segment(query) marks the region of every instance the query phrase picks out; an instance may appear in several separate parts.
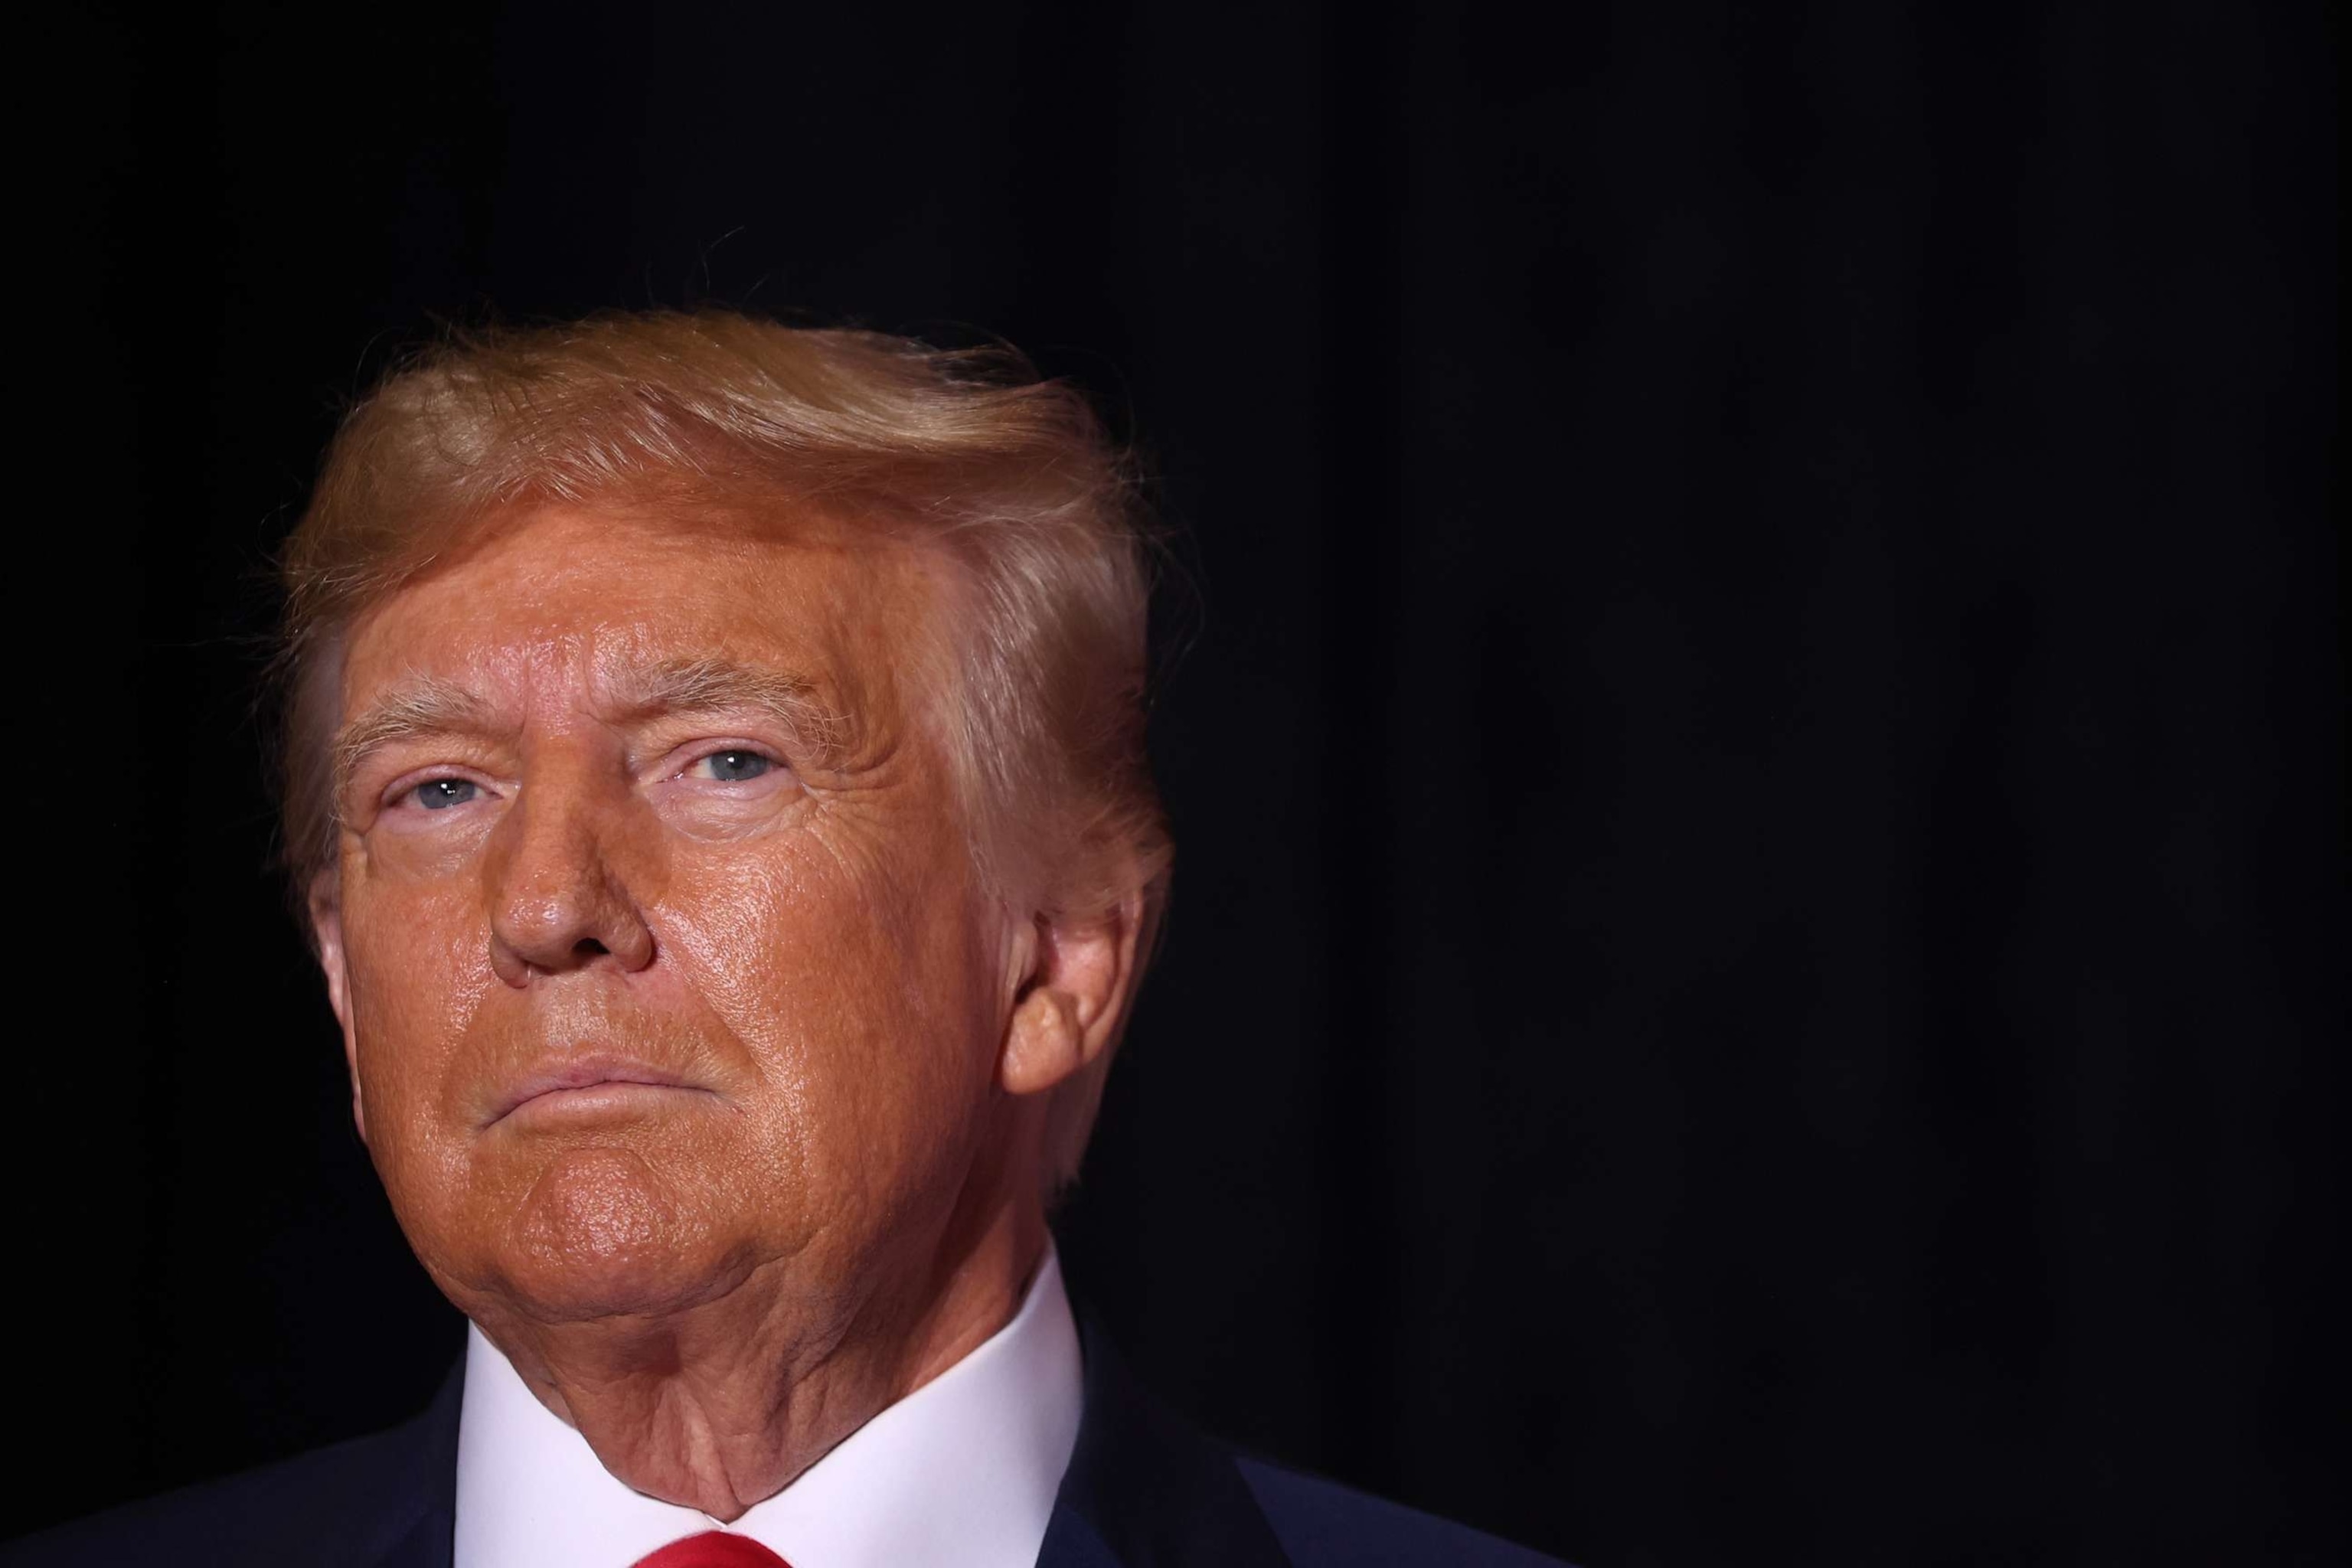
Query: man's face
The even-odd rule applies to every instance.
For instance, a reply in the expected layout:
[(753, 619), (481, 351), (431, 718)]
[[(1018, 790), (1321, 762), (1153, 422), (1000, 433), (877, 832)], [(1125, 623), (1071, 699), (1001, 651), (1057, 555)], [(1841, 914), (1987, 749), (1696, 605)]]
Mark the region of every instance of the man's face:
[(341, 879), (320, 927), (367, 1142), (404, 1229), (436, 1281), (467, 1311), (553, 1321), (687, 1308), (763, 1271), (790, 1294), (874, 1275), (939, 1236), (1000, 1111), (992, 1089), (1016, 966), (1006, 921), (973, 871), (967, 822), (931, 710), (942, 604), (936, 560), (919, 549), (810, 521), (785, 537), (665, 527), (620, 513), (551, 509), (527, 515), (362, 618), (349, 637), (341, 680)]

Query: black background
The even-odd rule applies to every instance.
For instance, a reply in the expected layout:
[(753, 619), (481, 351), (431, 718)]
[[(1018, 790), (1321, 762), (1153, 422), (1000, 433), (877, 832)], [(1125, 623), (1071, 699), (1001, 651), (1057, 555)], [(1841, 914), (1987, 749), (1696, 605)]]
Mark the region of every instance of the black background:
[(10, 1309), (13, 1460), (0, 1534), (388, 1422), (422, 1403), (461, 1328), (407, 1256), (351, 1130), (332, 1028), (278, 899), (247, 689), (272, 614), (267, 571), (342, 399), (431, 319), (719, 300), (959, 339), (999, 332), (1091, 388), (1147, 444), (1199, 590), (1174, 613), (1155, 748), (1181, 845), (1172, 924), (1063, 1237), (1067, 1263), (1153, 1384), (1235, 1439), (1589, 1563), (2316, 1560), (2345, 1546), (2340, 1259), (2343, 694), (2332, 502), (2336, 354), (2333, 23), (2316, 6), (1646, 3), (1558, 8), (1069, 2), (1012, 8), (192, 6), (37, 24), (16, 69), (58, 105), (19, 137), (21, 288), (13, 625), (19, 693)]

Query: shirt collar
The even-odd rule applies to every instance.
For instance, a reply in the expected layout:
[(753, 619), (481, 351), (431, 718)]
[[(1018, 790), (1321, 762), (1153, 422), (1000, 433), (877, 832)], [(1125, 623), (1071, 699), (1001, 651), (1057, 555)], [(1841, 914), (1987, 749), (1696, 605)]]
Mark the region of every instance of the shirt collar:
[(721, 1528), (750, 1536), (802, 1568), (1033, 1568), (1077, 1435), (1083, 1398), (1080, 1345), (1052, 1244), (1013, 1321), (947, 1371), (872, 1418), (780, 1491), (724, 1527), (703, 1513), (637, 1493), (606, 1470), (580, 1435), (544, 1406), (481, 1331), (469, 1327), (457, 1444), (455, 1568), (625, 1568), (665, 1542)]

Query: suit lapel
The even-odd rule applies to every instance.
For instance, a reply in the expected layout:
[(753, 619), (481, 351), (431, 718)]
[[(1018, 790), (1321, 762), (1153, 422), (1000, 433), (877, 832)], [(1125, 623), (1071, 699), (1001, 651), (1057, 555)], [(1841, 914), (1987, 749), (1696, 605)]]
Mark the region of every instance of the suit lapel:
[(1135, 1383), (1092, 1314), (1081, 1313), (1081, 1334), (1085, 1361), (1085, 1408), (1073, 1460), (1059, 1492), (1037, 1568), (1290, 1568), (1290, 1563), (1228, 1453), (1154, 1400)]
[(385, 1436), (386, 1495), (401, 1504), (373, 1522), (354, 1543), (349, 1561), (371, 1568), (452, 1568), (457, 1455), (464, 1363), (462, 1355), (425, 1412)]

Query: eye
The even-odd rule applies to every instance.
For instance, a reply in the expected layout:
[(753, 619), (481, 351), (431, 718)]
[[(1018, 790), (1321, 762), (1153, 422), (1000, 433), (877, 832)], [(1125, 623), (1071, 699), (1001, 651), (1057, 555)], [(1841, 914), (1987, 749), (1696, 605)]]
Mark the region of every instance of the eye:
[(776, 765), (773, 760), (759, 752), (746, 749), (729, 749), (712, 752), (696, 760), (686, 771), (689, 776), (724, 783), (748, 782), (761, 777), (773, 770)]
[(418, 805), (428, 811), (437, 811), (469, 802), (478, 796), (478, 787), (472, 782), (465, 779), (445, 778), (427, 781), (415, 786), (409, 793)]

